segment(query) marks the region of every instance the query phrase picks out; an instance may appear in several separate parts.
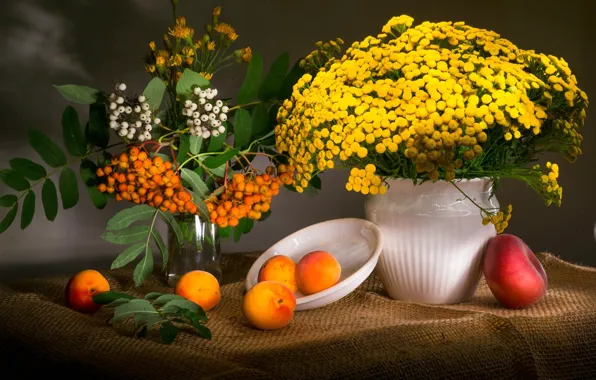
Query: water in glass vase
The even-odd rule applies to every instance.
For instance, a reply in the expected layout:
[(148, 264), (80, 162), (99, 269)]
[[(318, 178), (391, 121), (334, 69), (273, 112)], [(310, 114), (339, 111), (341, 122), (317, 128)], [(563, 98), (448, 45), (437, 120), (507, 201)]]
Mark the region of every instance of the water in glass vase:
[(170, 227), (168, 233), (169, 247), (169, 258), (167, 268), (167, 282), (169, 286), (174, 287), (181, 276), (193, 270), (202, 270), (211, 273), (221, 284), (222, 274), (220, 258), (220, 250), (219, 231), (217, 226), (205, 221), (200, 216), (192, 215), (193, 216), (178, 217), (177, 221), (181, 231), (182, 242), (180, 242), (172, 228)]

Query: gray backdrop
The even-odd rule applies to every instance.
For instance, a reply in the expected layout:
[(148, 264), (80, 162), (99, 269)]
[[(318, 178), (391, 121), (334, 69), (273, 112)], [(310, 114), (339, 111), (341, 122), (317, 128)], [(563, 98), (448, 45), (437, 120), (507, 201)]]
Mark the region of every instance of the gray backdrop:
[[(120, 79), (139, 92), (150, 78), (143, 72), (143, 57), (150, 39), (159, 40), (171, 21), (169, 0), (3, 0), (0, 4), (0, 116), (0, 167), (6, 167), (8, 159), (17, 156), (39, 159), (26, 143), (25, 132), (27, 127), (40, 128), (56, 140), (61, 141), (60, 116), (66, 103), (51, 85), (72, 83), (107, 89)], [(328, 1), (318, 0), (221, 0), (180, 0), (180, 11), (196, 29), (209, 20), (212, 8), (219, 3), (223, 8), (223, 20), (234, 26), (240, 36), (236, 46), (249, 45), (264, 56), (266, 68), (279, 53), (287, 50), (293, 60), (310, 52), (315, 41), (342, 37), (348, 44), (369, 34), (376, 34), (388, 19), (399, 14), (409, 14), (419, 21), (463, 20), (472, 25), (495, 30), (521, 47), (562, 56), (570, 63), (583, 89), (591, 96), (596, 94), (593, 41), (595, 26), (591, 0), (568, 0), (437, 1), (353, 0)], [(596, 265), (594, 228), (596, 215), (596, 181), (594, 167), (596, 152), (595, 120), (588, 111), (587, 125), (584, 129), (584, 156), (574, 165), (560, 161), (564, 200), (561, 208), (546, 208), (538, 196), (520, 183), (506, 182), (497, 195), (502, 204), (514, 203), (514, 213), (509, 232), (520, 236), (536, 251), (547, 250), (572, 262)], [(25, 232), (19, 229), (19, 218), (8, 231), (0, 236), (0, 278), (13, 276), (108, 266), (122, 248), (101, 241), (100, 236), (107, 221), (124, 204), (111, 204), (103, 211), (94, 210), (86, 194), (82, 193), (81, 202), (75, 209), (60, 211), (54, 223), (46, 221), (38, 198), (38, 212), (31, 226)], [(224, 242), (223, 252), (263, 250), (287, 234), (313, 223), (339, 217), (363, 217), (363, 197), (344, 190), (346, 172), (334, 171), (323, 175), (323, 191), (315, 198), (284, 192), (273, 202), (273, 213), (270, 219), (255, 226), (253, 232), (239, 243)], [(232, 95), (239, 87), (244, 74), (238, 70), (220, 72), (213, 82), (224, 95)], [(9, 190), (0, 185), (0, 195)], [(7, 210), (1, 209), (0, 218)]]

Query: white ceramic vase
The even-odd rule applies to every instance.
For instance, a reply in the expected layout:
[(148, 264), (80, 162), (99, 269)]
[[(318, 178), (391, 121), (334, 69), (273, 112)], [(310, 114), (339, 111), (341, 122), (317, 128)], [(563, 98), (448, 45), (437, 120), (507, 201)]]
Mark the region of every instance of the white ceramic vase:
[[(385, 195), (368, 196), (365, 205), (366, 218), (383, 229), (384, 245), (376, 270), (390, 297), (398, 300), (429, 304), (451, 304), (468, 301), (473, 295), (482, 275), (482, 261), (486, 244), (496, 233), (493, 225), (483, 226), (479, 209), (450, 183), (442, 181), (415, 184), (409, 179), (388, 180), (389, 190)], [(479, 205), (485, 208), (498, 208), (499, 204), (495, 196), (489, 199), (492, 184), (488, 178), (457, 181), (457, 186)]]

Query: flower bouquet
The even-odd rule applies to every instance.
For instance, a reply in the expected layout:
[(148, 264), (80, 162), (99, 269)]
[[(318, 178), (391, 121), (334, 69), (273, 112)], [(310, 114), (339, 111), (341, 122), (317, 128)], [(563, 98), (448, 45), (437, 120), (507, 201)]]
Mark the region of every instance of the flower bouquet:
[[(234, 235), (235, 241), (250, 231), (255, 221), (262, 221), (270, 215), (271, 200), (284, 185), (291, 188), (294, 168), (274, 148), (275, 139), (273, 129), (280, 100), (290, 96), (292, 85), (304, 72), (297, 64), (289, 71), (289, 54), (279, 55), (264, 76), (262, 58), (249, 47), (237, 49), (231, 47), (239, 37), (233, 27), (221, 21), (221, 9), (217, 6), (201, 37), (188, 25), (184, 17), (176, 17), (174, 24), (163, 37), (162, 47), (150, 41), (145, 69), (152, 78), (142, 92), (136, 93), (121, 81), (109, 92), (78, 85), (55, 86), (66, 101), (89, 106), (89, 120), (83, 123), (74, 107), (66, 106), (62, 118), (63, 138), (68, 155), (54, 142), (39, 130), (28, 130), (29, 143), (47, 166), (22, 157), (9, 160), (10, 168), (0, 171), (2, 182), (19, 193), (0, 197), (0, 205), (9, 209), (0, 226), (0, 234), (8, 228), (21, 210), (20, 226), (23, 230), (31, 223), (36, 207), (35, 193), (40, 188), (45, 217), (52, 222), (57, 216), (59, 195), (64, 209), (73, 208), (79, 201), (79, 187), (76, 173), (69, 166), (79, 163), (79, 176), (94, 205), (102, 210), (110, 200), (129, 202), (133, 206), (117, 213), (108, 223), (104, 239), (114, 243), (129, 245), (113, 262), (112, 268), (122, 267), (141, 257), (134, 270), (134, 281), (139, 286), (153, 270), (152, 245), (158, 248), (163, 258), (163, 268), (167, 269), (172, 246), (180, 248), (192, 241), (211, 245), (212, 249), (218, 250), (216, 228), (223, 237)], [(245, 80), (236, 95), (226, 98), (211, 83), (212, 78), (229, 66), (248, 63)], [(156, 227), (158, 217), (167, 222), (173, 238), (168, 248)], [(270, 164), (263, 173), (251, 164), (256, 155), (266, 157)], [(198, 218), (211, 233), (198, 233), (191, 223)], [(175, 16), (177, 1), (172, 0)], [(54, 177), (59, 177), (56, 188)]]
[[(317, 174), (340, 165), (350, 170), (345, 189), (368, 195), (366, 216), (386, 231), (386, 245), (380, 260), (380, 273), (390, 294), (396, 298), (427, 300), (424, 296), (408, 294), (403, 289), (423, 289), (427, 293), (445, 293), (444, 302), (454, 302), (462, 297), (449, 297), (449, 293), (464, 292), (463, 298), (471, 296), (479, 277), (482, 248), (489, 237), (506, 230), (511, 216), (511, 205), (501, 210), (493, 194), (501, 179), (508, 178), (522, 181), (541, 196), (547, 205), (561, 205), (562, 189), (558, 182), (559, 166), (549, 161), (544, 168), (536, 162), (543, 153), (559, 153), (572, 162), (582, 153), (580, 129), (584, 123), (588, 101), (587, 94), (577, 86), (577, 80), (565, 59), (520, 48), (493, 31), (473, 27), (461, 22), (424, 22), (414, 27), (411, 16), (399, 16), (391, 19), (378, 35), (355, 42), (342, 54), (342, 39), (317, 44), (317, 49), (300, 63), (307, 73), (295, 85), (290, 99), (285, 100), (277, 115), (278, 124), (275, 128), (277, 150), (290, 156), (289, 163), (296, 168), (296, 190), (301, 192)], [(421, 271), (421, 261), (441, 272), (432, 281)], [(496, 227), (493, 231), (482, 226), (491, 223)], [(433, 290), (426, 287), (430, 283), (437, 285)], [(446, 263), (450, 269), (435, 263)]]

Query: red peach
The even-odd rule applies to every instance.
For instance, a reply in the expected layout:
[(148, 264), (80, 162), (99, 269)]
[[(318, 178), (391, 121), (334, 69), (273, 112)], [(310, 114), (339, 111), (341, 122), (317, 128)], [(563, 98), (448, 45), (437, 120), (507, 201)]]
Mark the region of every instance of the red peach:
[(330, 253), (323, 251), (314, 251), (301, 258), (296, 267), (296, 279), (298, 288), (303, 294), (308, 295), (322, 291), (333, 286), (339, 282), (341, 274), (341, 267), (337, 260)]
[(546, 273), (542, 265), (528, 246), (518, 237), (508, 234), (502, 234), (491, 239), (487, 246), (484, 259), (484, 272), (487, 283), (491, 291), (497, 300), (508, 308), (518, 309), (527, 307), (537, 302), (545, 295), (548, 285)]
[(87, 314), (93, 313), (100, 309), (102, 305), (93, 303), (93, 296), (110, 290), (110, 285), (103, 275), (94, 270), (85, 270), (78, 273), (69, 280), (65, 288), (65, 293), (66, 305), (73, 310)]

